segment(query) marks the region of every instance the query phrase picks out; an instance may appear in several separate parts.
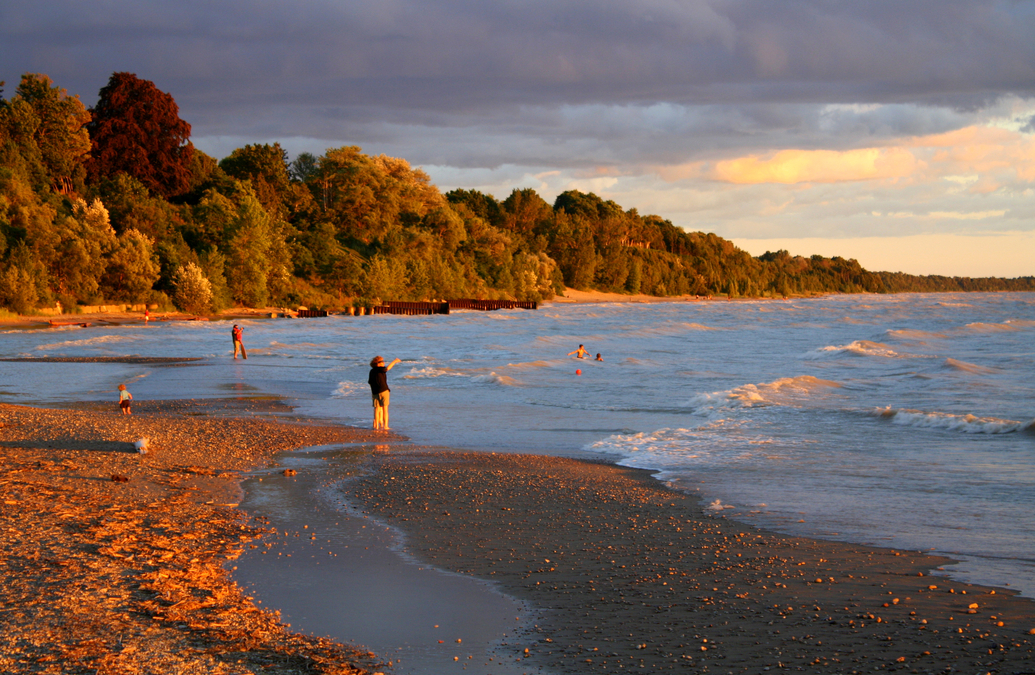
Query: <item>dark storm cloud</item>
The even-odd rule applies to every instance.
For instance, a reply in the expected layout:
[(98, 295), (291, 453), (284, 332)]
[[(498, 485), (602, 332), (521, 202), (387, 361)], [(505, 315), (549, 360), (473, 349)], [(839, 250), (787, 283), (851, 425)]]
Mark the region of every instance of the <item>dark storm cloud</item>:
[[(421, 163), (421, 137), (457, 166), (486, 160), (477, 147), (496, 139), (516, 154), (507, 161), (557, 162), (557, 142), (596, 144), (597, 149), (579, 148), (582, 159), (675, 154), (700, 151), (703, 135), (713, 147), (750, 143), (756, 137), (797, 139), (801, 146), (844, 133), (846, 145), (857, 136), (950, 129), (958, 116), (1008, 93), (1029, 96), (1035, 93), (1035, 18), (1032, 3), (948, 0), (904, 2), (623, 0), (487, 2), (483, 0), (386, 1), (90, 2), (21, 3), (4, 0), (0, 12), (3, 76), (10, 91), (21, 72), (43, 72), (90, 105), (112, 71), (133, 71), (174, 95), (196, 136), (268, 139), (295, 137), (411, 145), (415, 151), (400, 153)], [(878, 113), (825, 114), (819, 106), (832, 103), (889, 103), (901, 105)], [(479, 133), (470, 151), (456, 137)]]

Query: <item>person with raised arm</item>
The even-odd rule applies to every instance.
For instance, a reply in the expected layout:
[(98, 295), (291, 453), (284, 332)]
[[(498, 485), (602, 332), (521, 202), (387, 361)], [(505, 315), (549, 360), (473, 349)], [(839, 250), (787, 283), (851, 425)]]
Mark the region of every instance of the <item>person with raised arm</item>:
[(386, 366), (382, 356), (375, 356), (370, 363), (371, 369), (367, 380), (371, 388), (374, 413), (373, 430), (389, 430), (389, 414), (390, 390), (387, 383), (387, 372), (402, 361), (398, 357)]

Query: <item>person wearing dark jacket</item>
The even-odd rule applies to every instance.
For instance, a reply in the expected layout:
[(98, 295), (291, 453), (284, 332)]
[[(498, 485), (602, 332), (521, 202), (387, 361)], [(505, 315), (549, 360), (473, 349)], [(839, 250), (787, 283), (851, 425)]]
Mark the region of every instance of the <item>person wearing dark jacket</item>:
[(389, 430), (389, 412), (390, 390), (387, 383), (387, 372), (402, 360), (397, 358), (386, 366), (381, 356), (376, 356), (370, 363), (371, 368), (368, 379), (371, 388), (374, 413), (373, 429), (377, 430), (382, 429)]

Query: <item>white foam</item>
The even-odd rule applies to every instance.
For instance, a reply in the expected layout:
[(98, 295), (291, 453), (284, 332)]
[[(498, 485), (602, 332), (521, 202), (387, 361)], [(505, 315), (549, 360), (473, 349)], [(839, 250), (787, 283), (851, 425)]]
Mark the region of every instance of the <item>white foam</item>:
[(444, 377), (464, 377), (465, 373), (453, 369), (430, 366), (412, 368), (407, 374), (402, 376), (403, 379), (424, 379)]
[(90, 338), (39, 345), (34, 348), (38, 351), (47, 351), (79, 347), (87, 347), (97, 345), (130, 341), (135, 339), (127, 336), (107, 334)]
[(487, 374), (476, 375), (471, 378), (473, 382), (484, 384), (494, 384), (506, 386), (517, 386), (518, 382), (512, 378), (504, 375), (500, 375), (494, 372), (491, 372)]
[(341, 398), (350, 397), (355, 395), (368, 387), (367, 383), (360, 383), (352, 381), (343, 381), (338, 383), (337, 388), (330, 394), (334, 398)]
[(840, 354), (844, 353), (856, 356), (887, 358), (896, 358), (911, 357), (912, 355), (898, 353), (888, 345), (877, 342), (865, 340), (858, 340), (846, 345), (838, 345), (821, 347), (805, 355), (805, 359), (816, 359), (832, 354)]
[(464, 371), (455, 369), (430, 366), (411, 369), (408, 374), (401, 376), (405, 379), (465, 378), (474, 383), (483, 384), (487, 383), (508, 386), (514, 386), (518, 384), (513, 378), (491, 371), (487, 372), (481, 371)]
[(683, 470), (695, 466), (728, 465), (768, 457), (755, 448), (736, 433), (740, 423), (730, 420), (717, 420), (693, 429), (679, 428), (665, 428), (650, 432), (642, 432), (631, 434), (615, 434), (587, 446), (590, 451), (620, 456), (619, 465), (659, 471), (672, 470)]
[(712, 414), (722, 408), (748, 408), (768, 405), (801, 406), (823, 394), (824, 390), (836, 389), (842, 387), (839, 383), (810, 376), (799, 376), (790, 378), (782, 378), (769, 383), (743, 385), (730, 390), (700, 394), (690, 399), (689, 404), (695, 414)]
[(705, 511), (716, 512), (720, 512), (727, 509), (733, 509), (736, 508), (732, 505), (726, 504), (722, 504), (721, 500), (715, 499), (704, 508)]
[(987, 323), (977, 322), (966, 325), (966, 328), (974, 332), (987, 333), (991, 333), (1007, 331), (1017, 331), (1024, 327), (1021, 323), (1011, 321), (1007, 321), (1002, 323)]
[(972, 434), (1001, 434), (1025, 431), (1035, 425), (1035, 419), (1028, 423), (989, 417), (980, 417), (970, 414), (963, 415), (939, 412), (927, 412), (904, 409), (893, 409), (888, 407), (873, 411), (874, 415), (897, 424), (915, 427), (955, 431)]

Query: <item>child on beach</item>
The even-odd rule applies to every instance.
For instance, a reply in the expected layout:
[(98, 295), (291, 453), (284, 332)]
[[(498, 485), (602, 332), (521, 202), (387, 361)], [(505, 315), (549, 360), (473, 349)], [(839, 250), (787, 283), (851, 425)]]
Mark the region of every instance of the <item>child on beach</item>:
[(131, 401), (133, 397), (127, 389), (125, 384), (118, 384), (119, 398), (119, 404), (123, 415), (131, 415)]

